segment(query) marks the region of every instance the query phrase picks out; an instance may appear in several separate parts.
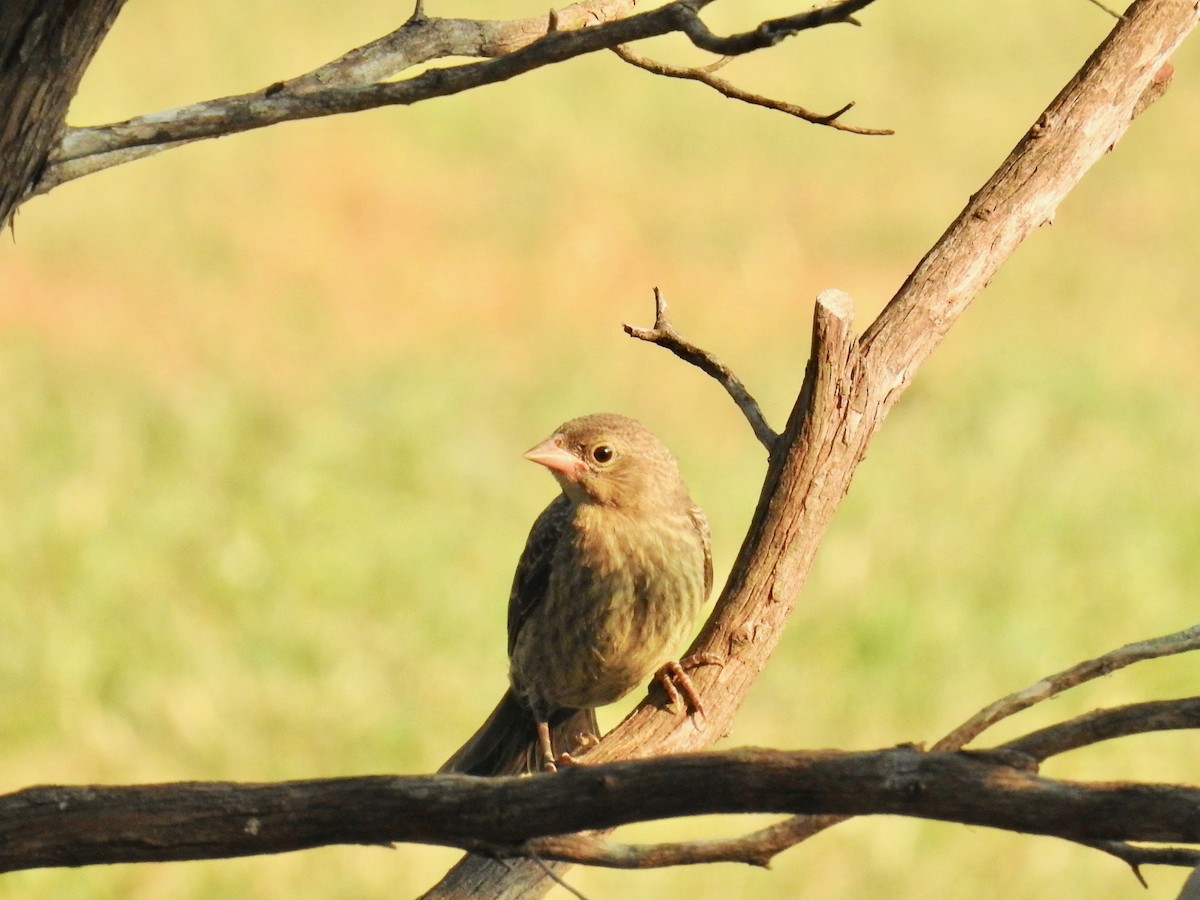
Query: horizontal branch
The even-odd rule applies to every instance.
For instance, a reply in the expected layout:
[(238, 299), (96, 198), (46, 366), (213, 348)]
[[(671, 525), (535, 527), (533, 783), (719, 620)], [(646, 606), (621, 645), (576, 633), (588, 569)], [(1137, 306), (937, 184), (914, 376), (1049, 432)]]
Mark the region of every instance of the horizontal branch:
[(180, 860), (276, 853), (329, 844), (427, 843), (518, 855), (529, 838), (687, 815), (725, 813), (891, 814), (988, 826), (1085, 842), (1130, 841), (1200, 843), (1200, 788), (1159, 784), (1083, 783), (1045, 779), (1020, 764), (1017, 754), (933, 753), (903, 747), (871, 752), (736, 750), (575, 767), (556, 774), (511, 778), (477, 778), (455, 775), (362, 777), (262, 784), (192, 783), (139, 786), (35, 787), (0, 797), (0, 870), (122, 862)]
[(868, 5), (874, 0), (844, 0), (817, 7), (802, 13), (766, 21), (753, 30), (724, 37), (716, 35), (694, 14), (684, 16), (682, 30), (694, 45), (709, 52), (724, 56), (736, 56), (771, 47), (788, 37), (793, 36), (803, 30), (839, 23), (858, 24), (852, 15)]
[[(285, 122), (415, 103), (501, 82), (542, 67), (620, 45), (670, 33), (683, 33), (699, 47), (730, 44), (726, 55), (747, 53), (768, 47), (797, 32), (847, 20), (874, 0), (844, 0), (764, 24), (743, 34), (718, 39), (704, 26), (697, 12), (712, 0), (676, 0), (654, 10), (620, 17), (632, 4), (617, 2), (580, 3), (545, 19), (539, 37), (530, 19), (499, 22), (430, 18), (421, 6), (403, 27), (305, 75), (254, 92), (206, 101), (103, 126), (68, 128), (32, 195), (42, 194), (72, 179), (197, 140), (240, 133)], [(400, 82), (377, 81), (419, 64), (452, 56), (485, 56), (486, 60), (430, 69)], [(611, 15), (616, 18), (583, 27), (583, 22)]]

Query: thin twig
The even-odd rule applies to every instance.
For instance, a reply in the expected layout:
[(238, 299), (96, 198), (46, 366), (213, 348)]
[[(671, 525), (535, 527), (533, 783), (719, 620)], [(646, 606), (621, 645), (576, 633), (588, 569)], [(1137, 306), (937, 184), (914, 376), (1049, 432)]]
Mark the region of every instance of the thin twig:
[(1200, 649), (1200, 623), (1182, 631), (1156, 638), (1129, 644), (1096, 658), (1085, 661), (1041, 680), (1030, 686), (996, 701), (977, 713), (933, 746), (933, 751), (961, 749), (994, 724), (1040, 702), (1086, 682), (1096, 679), (1134, 663)]
[(1078, 842), (1083, 845), (1099, 850), (1115, 857), (1128, 864), (1143, 888), (1149, 887), (1140, 870), (1142, 865), (1161, 865), (1185, 867), (1195, 867), (1200, 864), (1200, 850), (1180, 847), (1149, 847), (1139, 846), (1119, 841), (1097, 841), (1095, 842)]
[(1200, 728), (1200, 696), (1179, 699), (1142, 702), (1113, 708), (1094, 710), (1065, 722), (1057, 723), (1005, 743), (998, 749), (1020, 753), (1040, 762), (1052, 756), (1119, 737), (1158, 731), (1192, 729)]
[(1089, 0), (1089, 2), (1119, 21), (1123, 21), (1125, 16), (1111, 8), (1099, 0)]
[[(543, 857), (585, 865), (628, 870), (729, 862), (769, 868), (773, 858), (796, 843), (793, 824), (807, 817), (793, 817), (775, 825), (735, 838), (649, 844), (631, 844), (605, 840), (589, 834), (579, 834), (533, 838), (520, 845), (517, 851), (537, 859)], [(1200, 865), (1200, 850), (1184, 847), (1145, 847), (1121, 841), (1071, 841), (1110, 855), (1128, 864), (1143, 887), (1147, 886), (1139, 868), (1145, 865), (1192, 867)]]
[(733, 838), (672, 842), (644, 845), (607, 841), (593, 834), (579, 833), (570, 835), (541, 837), (529, 840), (520, 848), (549, 857), (594, 866), (627, 869), (653, 868), (725, 862), (741, 863), (768, 869), (773, 858), (803, 840), (815, 822), (826, 821), (831, 826), (849, 817), (832, 815), (794, 816), (753, 832)]
[(579, 900), (588, 900), (587, 897), (567, 882), (556, 870), (557, 869), (535, 852), (528, 854), (542, 870), (544, 874), (562, 888)]
[(644, 844), (631, 844), (605, 840), (597, 836), (585, 833), (534, 838), (521, 845), (521, 852), (600, 867), (627, 869), (657, 868), (720, 862), (735, 862), (767, 867), (773, 853), (763, 852), (760, 846), (759, 832), (739, 838)]
[[(1004, 718), (1067, 689), (1136, 662), (1200, 649), (1200, 625), (1173, 634), (1129, 644), (1096, 658), (1081, 663), (994, 703), (936, 743), (931, 749), (935, 751), (958, 751), (988, 727)], [(1170, 728), (1197, 727), (1189, 717), (1196, 715), (1196, 698), (1136, 705), (1151, 716), (1142, 718), (1142, 728), (1125, 717), (1129, 707), (1100, 711), (1032, 733), (1003, 745), (998, 749), (1018, 752), (1039, 761), (1049, 756), (1082, 746), (1080, 739), (1091, 728), (1096, 736), (1088, 743), (1116, 736)], [(850, 818), (842, 815), (797, 815), (770, 827), (773, 851), (778, 853)], [(1164, 713), (1173, 724), (1159, 727)]]
[(739, 55), (770, 47), (804, 30), (840, 23), (859, 25), (853, 14), (869, 5), (874, 0), (843, 0), (810, 9), (805, 12), (762, 22), (755, 29), (723, 37), (714, 34), (701, 20), (696, 10), (688, 6), (681, 7), (680, 13), (683, 23), (682, 30), (695, 46), (713, 53), (730, 56)]
[(756, 436), (770, 454), (778, 441), (779, 436), (768, 424), (757, 401), (753, 398), (738, 377), (723, 363), (711, 353), (693, 344), (677, 332), (669, 318), (666, 298), (660, 289), (655, 286), (655, 319), (653, 327), (649, 329), (623, 324), (624, 331), (632, 337), (655, 344), (669, 350), (684, 361), (696, 366), (716, 380), (724, 387), (748, 421)]
[[(523, 852), (589, 865), (628, 869), (650, 868), (720, 862), (737, 862), (767, 868), (774, 857), (820, 830), (844, 820), (845, 816), (796, 816), (736, 838), (652, 844), (630, 844), (607, 841), (592, 835), (580, 834), (532, 839), (521, 847)], [(1149, 702), (1096, 711), (1002, 744), (997, 751), (1019, 754), (1039, 762), (1052, 755), (1118, 737), (1170, 729), (1200, 729), (1200, 696), (1177, 700)], [(1200, 849), (1143, 847), (1120, 841), (1076, 841), (1081, 844), (1109, 854), (1129, 864), (1137, 878), (1144, 883), (1139, 867), (1148, 864), (1193, 867), (1200, 864)]]
[(697, 67), (698, 71), (710, 74), (720, 70), (736, 58), (732, 56), (722, 56), (705, 66)]
[(779, 111), (811, 123), (830, 127), (843, 131), (863, 135), (894, 135), (893, 129), (875, 129), (846, 124), (839, 121), (841, 116), (855, 106), (851, 101), (831, 113), (818, 113), (801, 106), (750, 92), (740, 88), (728, 81), (711, 75), (715, 68), (722, 66), (733, 58), (727, 56), (708, 66), (691, 68), (674, 66), (637, 54), (626, 46), (615, 46), (612, 51), (624, 61), (638, 68), (656, 75), (699, 82), (717, 91), (725, 97), (769, 109)]

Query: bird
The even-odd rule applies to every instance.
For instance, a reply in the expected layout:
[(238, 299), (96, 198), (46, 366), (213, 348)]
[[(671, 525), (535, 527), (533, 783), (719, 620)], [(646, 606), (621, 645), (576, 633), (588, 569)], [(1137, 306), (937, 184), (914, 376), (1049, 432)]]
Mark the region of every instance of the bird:
[(507, 608), (509, 686), (499, 704), (477, 732), (438, 770), (476, 775), (511, 775), (553, 770), (599, 739), (594, 708), (615, 702), (655, 674), (674, 704), (683, 699), (696, 716), (704, 712), (684, 667), (671, 656), (690, 633), (712, 588), (711, 542), (707, 518), (691, 498), (674, 456), (652, 432), (635, 419), (615, 414), (592, 414), (569, 420), (523, 456), (549, 470), (562, 490), (535, 520), (516, 568)]

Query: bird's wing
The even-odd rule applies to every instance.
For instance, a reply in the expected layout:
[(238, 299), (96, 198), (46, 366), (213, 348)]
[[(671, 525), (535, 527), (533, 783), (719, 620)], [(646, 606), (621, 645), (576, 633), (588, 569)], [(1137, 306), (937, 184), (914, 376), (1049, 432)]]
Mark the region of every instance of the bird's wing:
[(713, 581), (713, 568), (711, 550), (711, 540), (710, 531), (706, 515), (699, 507), (693, 505), (689, 510), (689, 515), (699, 534), (701, 539), (704, 555), (705, 582), (704, 599), (707, 599), (711, 592)]
[(517, 566), (510, 594), (508, 610), (508, 652), (511, 657), (520, 630), (534, 609), (544, 598), (548, 589), (554, 551), (560, 537), (569, 520), (571, 504), (565, 494), (561, 494), (548, 505), (534, 522)]

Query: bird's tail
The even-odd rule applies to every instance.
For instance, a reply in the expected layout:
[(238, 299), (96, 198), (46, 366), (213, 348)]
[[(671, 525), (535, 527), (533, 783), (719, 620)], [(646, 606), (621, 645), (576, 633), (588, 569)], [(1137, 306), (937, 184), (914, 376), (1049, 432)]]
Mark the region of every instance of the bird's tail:
[[(485, 776), (515, 775), (538, 771), (539, 767), (536, 726), (533, 716), (516, 698), (510, 690), (503, 697), (489, 717), (471, 738), (439, 769), (439, 773), (456, 773)], [(570, 753), (581, 744), (581, 735), (599, 736), (594, 709), (559, 710), (550, 720), (552, 746), (555, 754)]]

